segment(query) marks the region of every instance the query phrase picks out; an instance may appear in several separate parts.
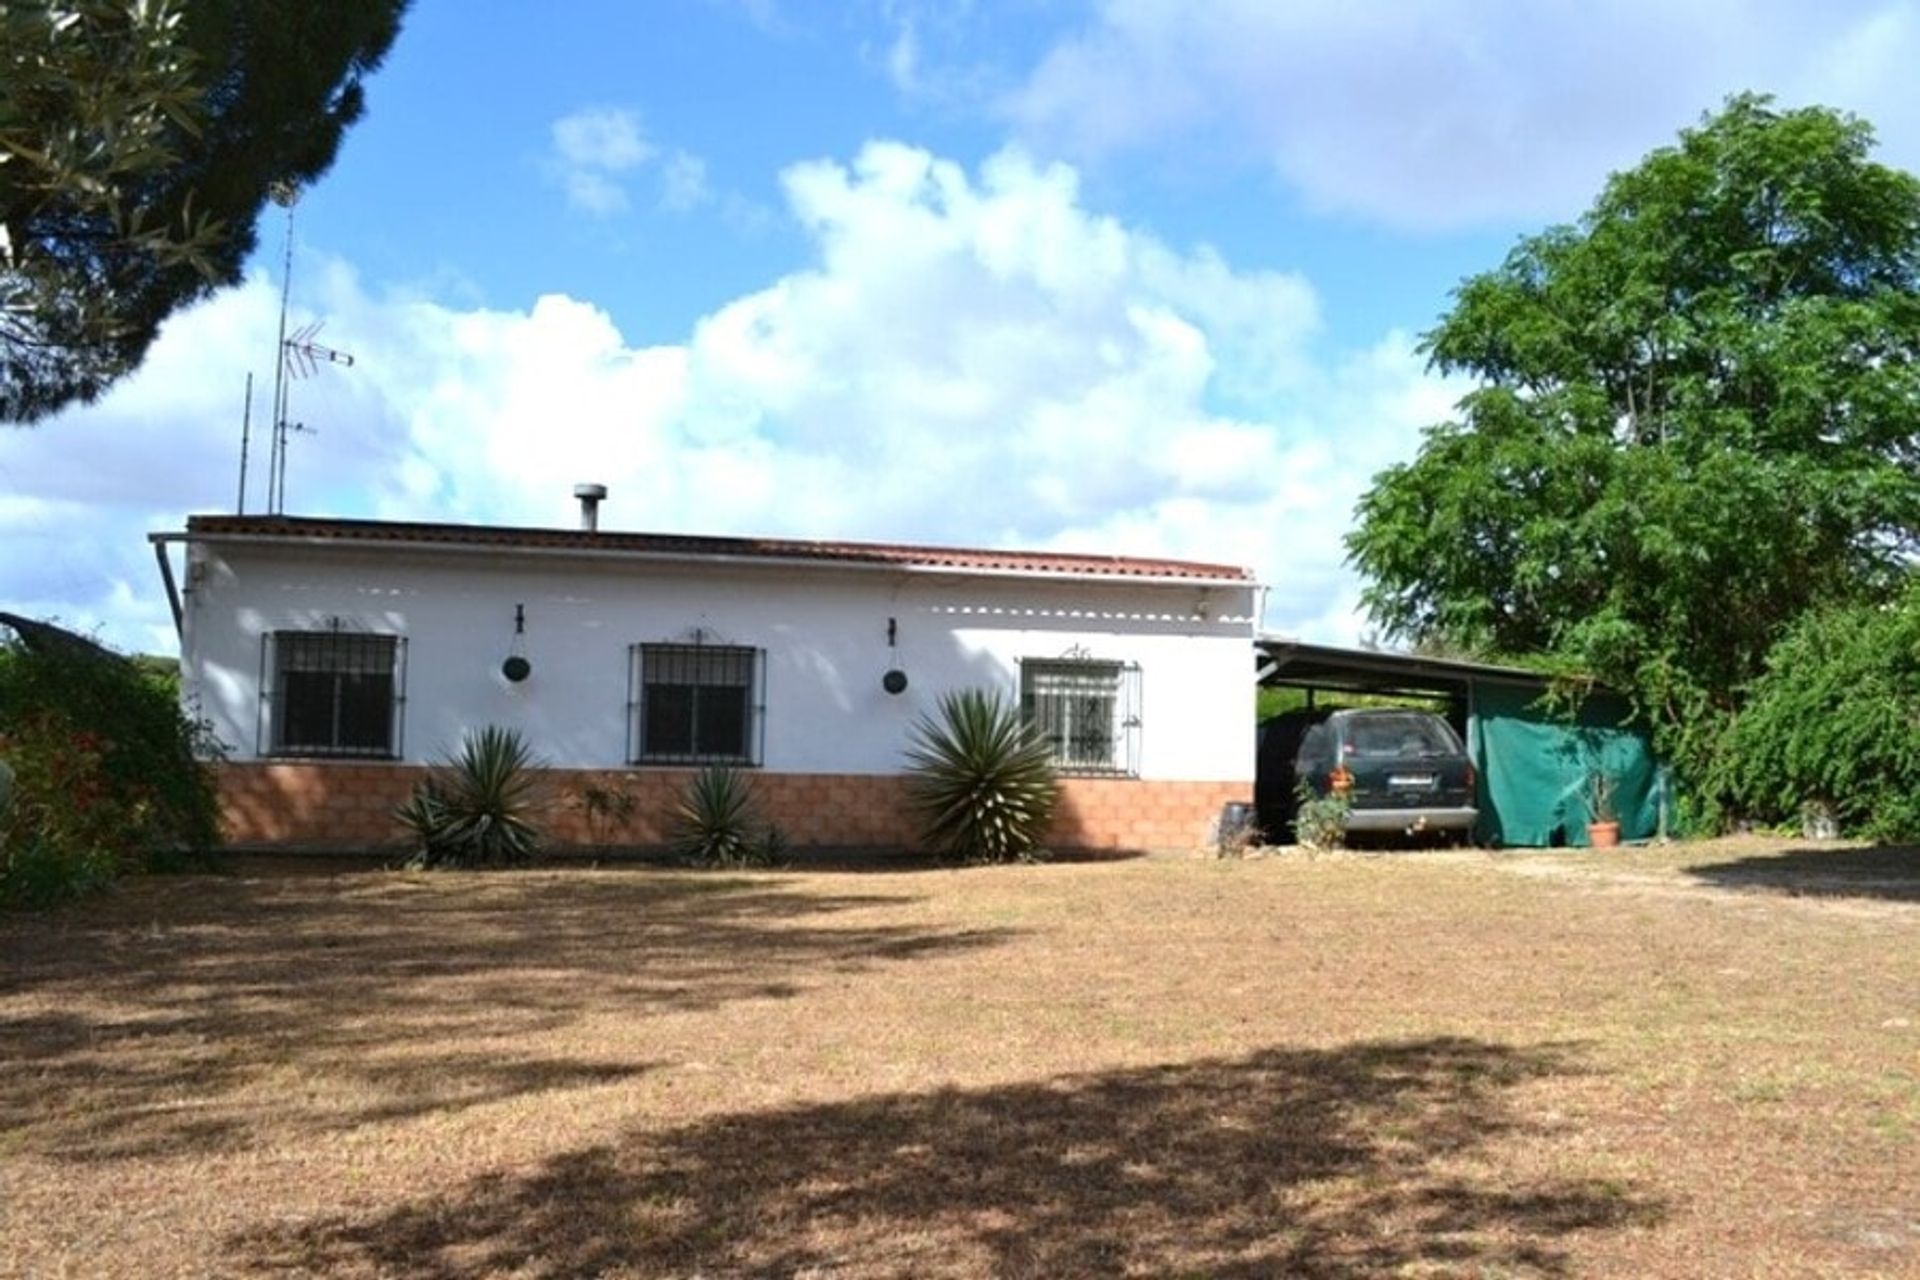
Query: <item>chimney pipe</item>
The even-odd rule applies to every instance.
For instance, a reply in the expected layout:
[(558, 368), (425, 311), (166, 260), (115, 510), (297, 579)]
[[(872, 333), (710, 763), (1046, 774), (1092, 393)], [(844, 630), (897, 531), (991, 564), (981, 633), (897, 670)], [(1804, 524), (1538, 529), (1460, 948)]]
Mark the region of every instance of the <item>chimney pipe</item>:
[(580, 527), (582, 531), (593, 532), (598, 528), (598, 505), (608, 495), (606, 485), (591, 483), (582, 483), (575, 486), (573, 491), (580, 504)]

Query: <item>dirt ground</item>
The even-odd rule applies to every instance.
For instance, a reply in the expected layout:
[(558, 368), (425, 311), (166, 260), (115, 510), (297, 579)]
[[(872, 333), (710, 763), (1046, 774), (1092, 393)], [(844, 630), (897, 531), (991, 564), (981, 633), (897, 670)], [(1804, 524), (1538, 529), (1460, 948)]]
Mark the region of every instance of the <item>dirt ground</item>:
[(0, 917), (0, 1275), (44, 1277), (1207, 1276), (1920, 1276), (1920, 853), (1747, 840), (1613, 853), (1282, 854), (1237, 861), (1155, 859), (1003, 868), (696, 873), (643, 868), (420, 875), (313, 862), (243, 863), (233, 875), (149, 879), (52, 917)]

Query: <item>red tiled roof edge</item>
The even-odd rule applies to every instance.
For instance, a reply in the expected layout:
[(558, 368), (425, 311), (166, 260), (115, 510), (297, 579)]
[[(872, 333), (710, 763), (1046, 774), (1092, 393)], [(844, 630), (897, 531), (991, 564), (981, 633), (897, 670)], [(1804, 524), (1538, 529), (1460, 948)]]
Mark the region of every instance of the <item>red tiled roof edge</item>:
[(710, 536), (280, 516), (189, 516), (188, 536), (226, 536), (385, 543), (440, 544), (590, 550), (678, 556), (818, 561), (828, 563), (872, 564), (992, 572), (1012, 571), (1125, 578), (1172, 578), (1252, 584), (1254, 576), (1244, 567), (1191, 561), (1067, 553), (812, 540)]

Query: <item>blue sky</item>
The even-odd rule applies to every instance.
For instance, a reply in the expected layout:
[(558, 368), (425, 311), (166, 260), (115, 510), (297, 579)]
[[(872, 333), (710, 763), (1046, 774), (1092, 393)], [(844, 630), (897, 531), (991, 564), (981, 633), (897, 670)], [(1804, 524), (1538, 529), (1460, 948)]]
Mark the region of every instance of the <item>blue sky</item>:
[[(294, 513), (563, 524), (575, 480), (609, 483), (609, 527), (1098, 549), (1245, 562), (1270, 585), (1267, 625), (1315, 639), (1348, 641), (1365, 630), (1339, 541), (1368, 476), (1405, 457), (1465, 388), (1430, 376), (1414, 347), (1463, 275), (1495, 264), (1519, 234), (1578, 215), (1605, 178), (1742, 88), (1857, 110), (1879, 126), (1884, 161), (1920, 166), (1920, 2), (1701, 2), (1105, 0), (922, 4), (914, 0), (662, 0), (537, 6), (500, 0), (418, 0), (334, 169), (301, 199), (295, 217), (294, 318), (357, 359), (294, 385), (293, 415), (317, 429), (293, 445), (288, 506)], [(283, 219), (270, 211), (248, 282), (173, 320), (144, 369), (96, 405), (0, 439), (0, 607), (61, 618), (129, 648), (168, 650), (171, 628), (143, 533), (233, 506), (244, 375), (271, 381)]]

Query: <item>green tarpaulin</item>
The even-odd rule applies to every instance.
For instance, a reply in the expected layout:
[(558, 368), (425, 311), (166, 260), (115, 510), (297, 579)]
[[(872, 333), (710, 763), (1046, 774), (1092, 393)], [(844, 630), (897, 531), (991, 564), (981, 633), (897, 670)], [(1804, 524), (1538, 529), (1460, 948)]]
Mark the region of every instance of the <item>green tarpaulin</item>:
[(1629, 711), (1620, 699), (1602, 696), (1588, 699), (1573, 724), (1541, 704), (1538, 689), (1477, 682), (1472, 687), (1467, 744), (1479, 776), (1480, 839), (1488, 844), (1518, 846), (1586, 845), (1594, 776), (1603, 772), (1612, 782), (1613, 798), (1623, 840), (1648, 839), (1659, 832), (1665, 778), (1642, 731), (1621, 727)]

